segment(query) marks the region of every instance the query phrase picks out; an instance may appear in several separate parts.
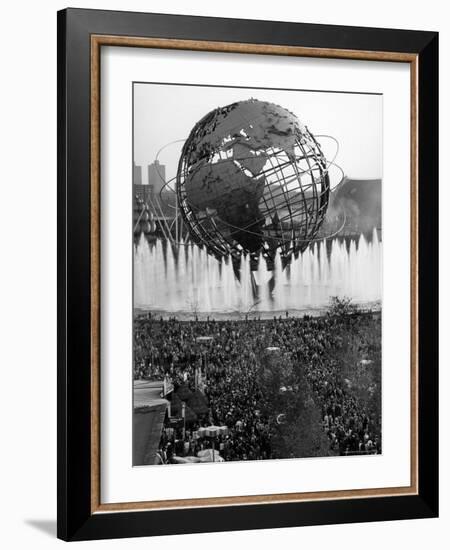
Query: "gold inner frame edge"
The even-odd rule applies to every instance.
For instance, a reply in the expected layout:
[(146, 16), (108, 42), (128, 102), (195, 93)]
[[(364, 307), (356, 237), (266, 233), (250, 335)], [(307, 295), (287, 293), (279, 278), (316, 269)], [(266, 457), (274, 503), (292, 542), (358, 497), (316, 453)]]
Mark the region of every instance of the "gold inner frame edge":
[[(409, 53), (307, 47), (156, 38), (149, 38), (107, 35), (91, 35), (90, 76), (90, 204), (91, 300), (91, 478), (91, 513), (116, 512), (138, 510), (154, 510), (299, 502), (413, 495), (418, 494), (418, 297), (418, 69), (418, 55)], [(410, 209), (411, 239), (410, 243), (411, 261), (410, 271), (411, 291), (411, 416), (410, 485), (403, 487), (374, 488), (347, 490), (187, 499), (112, 503), (101, 503), (100, 492), (100, 299), (100, 100), (100, 51), (102, 46), (133, 47), (231, 53), (325, 58), (410, 63), (410, 118), (411, 182)]]

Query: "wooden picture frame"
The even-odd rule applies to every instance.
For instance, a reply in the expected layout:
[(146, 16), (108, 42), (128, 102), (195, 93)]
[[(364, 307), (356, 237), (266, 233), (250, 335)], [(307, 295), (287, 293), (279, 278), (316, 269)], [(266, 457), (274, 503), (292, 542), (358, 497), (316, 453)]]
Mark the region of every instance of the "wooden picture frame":
[[(58, 12), (58, 538), (75, 540), (279, 527), (433, 517), (438, 514), (438, 329), (437, 249), (438, 148), (438, 34), (430, 32), (364, 28), (75, 9)], [(411, 483), (409, 487), (213, 498), (132, 503), (102, 504), (100, 498), (100, 110), (100, 51), (103, 46), (118, 46), (302, 57), (386, 61), (410, 64), (411, 71), (411, 469)]]

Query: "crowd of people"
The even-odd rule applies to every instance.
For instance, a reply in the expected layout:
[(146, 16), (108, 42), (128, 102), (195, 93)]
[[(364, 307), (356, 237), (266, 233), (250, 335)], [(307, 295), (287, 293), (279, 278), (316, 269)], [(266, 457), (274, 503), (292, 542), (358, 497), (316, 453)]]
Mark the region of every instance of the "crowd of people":
[[(323, 422), (323, 428), (330, 441), (330, 448), (341, 455), (356, 454), (370, 454), (381, 453), (380, 411), (370, 411), (367, 402), (360, 402), (352, 390), (352, 382), (343, 376), (343, 365), (336, 356), (336, 351), (341, 349), (344, 342), (338, 324), (342, 323), (342, 319), (323, 317), (303, 325), (301, 331), (301, 340), (308, 343), (297, 345), (296, 352), (298, 363), (304, 365), (308, 380), (321, 407)], [(364, 326), (369, 319), (372, 324), (375, 319), (363, 315), (353, 317), (353, 324), (348, 329), (358, 333), (353, 345), (357, 346), (358, 365), (366, 366), (370, 369), (381, 369), (381, 364), (368, 357), (375, 355), (370, 343), (366, 342), (364, 336)], [(368, 390), (381, 393), (381, 384)], [(380, 329), (381, 317), (376, 314), (375, 321)]]
[[(349, 343), (345, 341), (345, 330), (364, 335), (364, 324), (381, 323), (378, 315), (355, 313), (347, 317), (328, 315), (317, 317), (278, 317), (268, 320), (253, 319), (241, 320), (202, 320), (182, 321), (175, 318), (164, 320), (150, 315), (138, 317), (135, 321), (134, 339), (135, 379), (161, 379), (169, 377), (176, 391), (181, 386), (203, 392), (209, 408), (207, 412), (181, 428), (166, 424), (162, 434), (159, 453), (161, 462), (172, 461), (174, 456), (194, 457), (212, 446), (212, 441), (198, 438), (198, 427), (213, 425), (228, 427), (225, 434), (213, 442), (224, 460), (255, 460), (272, 458), (278, 456), (272, 444), (272, 437), (276, 424), (269, 414), (261, 412), (265, 389), (258, 372), (266, 348), (276, 347), (289, 359), (296, 369), (302, 369), (316, 404), (321, 412), (323, 432), (328, 438), (330, 449), (334, 455), (381, 453), (380, 420), (371, 409), (354, 394), (349, 380), (342, 377), (342, 365), (334, 352)], [(359, 360), (375, 369), (381, 367), (374, 364), (370, 347), (362, 336), (355, 339)], [(346, 328), (345, 323), (354, 323)], [(372, 391), (382, 391), (379, 387)]]

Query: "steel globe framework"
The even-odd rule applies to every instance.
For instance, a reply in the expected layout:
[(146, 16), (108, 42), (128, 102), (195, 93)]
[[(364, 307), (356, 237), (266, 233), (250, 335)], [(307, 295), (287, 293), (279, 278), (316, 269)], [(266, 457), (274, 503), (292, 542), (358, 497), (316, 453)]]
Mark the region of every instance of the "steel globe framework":
[(317, 234), (324, 219), (329, 201), (330, 187), (327, 162), (315, 137), (289, 110), (272, 103), (251, 99), (218, 108), (210, 112), (195, 125), (183, 147), (177, 171), (177, 194), (180, 211), (192, 239), (218, 258), (231, 256), (237, 260), (244, 253), (257, 257), (261, 252), (268, 262), (273, 262), (277, 249), (286, 264), (294, 254), (304, 251)]

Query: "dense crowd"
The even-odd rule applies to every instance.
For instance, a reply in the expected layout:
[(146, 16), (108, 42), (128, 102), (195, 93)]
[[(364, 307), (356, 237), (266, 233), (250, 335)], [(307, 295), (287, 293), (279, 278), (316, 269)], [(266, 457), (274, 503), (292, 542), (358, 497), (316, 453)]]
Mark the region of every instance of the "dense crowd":
[[(381, 453), (381, 435), (379, 431), (379, 420), (352, 391), (351, 382), (342, 377), (342, 366), (334, 353), (343, 346), (342, 323), (353, 322), (353, 329), (364, 335), (364, 323), (381, 323), (378, 315), (355, 314), (348, 319), (327, 315), (320, 317), (257, 319), (242, 321), (230, 320), (180, 321), (174, 318), (166, 320), (149, 316), (136, 319), (134, 333), (135, 379), (161, 379), (169, 377), (176, 388), (186, 386), (192, 391), (200, 387), (205, 396), (210, 411), (187, 424), (182, 432), (167, 425), (163, 431), (160, 446), (161, 462), (171, 461), (174, 456), (196, 456), (198, 452), (211, 446), (211, 441), (196, 438), (198, 427), (214, 424), (228, 426), (227, 434), (214, 443), (225, 460), (267, 459), (275, 457), (271, 442), (274, 423), (270, 415), (260, 413), (264, 399), (264, 387), (258, 374), (261, 360), (267, 347), (276, 347), (298, 369), (302, 369), (313, 394), (314, 400), (322, 415), (323, 430), (328, 438), (331, 452), (336, 454)], [(362, 335), (356, 341), (356, 354), (363, 365), (372, 365), (372, 351)], [(204, 374), (201, 379), (195, 376), (196, 371)], [(206, 336), (211, 338), (201, 341), (197, 338)]]

